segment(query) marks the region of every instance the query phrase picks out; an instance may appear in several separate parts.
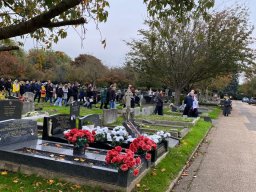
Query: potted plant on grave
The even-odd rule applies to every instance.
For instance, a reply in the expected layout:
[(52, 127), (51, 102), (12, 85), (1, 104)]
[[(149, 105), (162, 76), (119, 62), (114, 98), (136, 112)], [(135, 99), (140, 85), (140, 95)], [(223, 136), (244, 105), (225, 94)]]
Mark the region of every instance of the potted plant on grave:
[(93, 133), (87, 130), (81, 130), (76, 128), (72, 128), (74, 129), (69, 130), (64, 133), (64, 137), (71, 143), (74, 145), (73, 152), (74, 155), (83, 155), (85, 154), (85, 150), (88, 145), (88, 143), (93, 143), (95, 138)]
[(129, 149), (135, 153), (136, 153), (144, 157), (145, 157), (146, 160), (151, 160), (151, 155), (150, 151), (155, 150), (156, 150), (157, 145), (156, 144), (153, 140), (147, 137), (140, 135), (142, 136), (140, 136), (133, 140), (129, 147)]
[(141, 163), (141, 158), (139, 157), (135, 157), (133, 152), (129, 149), (126, 149), (125, 152), (122, 152), (122, 148), (121, 146), (117, 146), (113, 149), (108, 151), (106, 156), (105, 160), (107, 164), (111, 164), (117, 167), (120, 171), (124, 172), (128, 171), (132, 171), (134, 176), (137, 176), (139, 173), (139, 168), (138, 168)]

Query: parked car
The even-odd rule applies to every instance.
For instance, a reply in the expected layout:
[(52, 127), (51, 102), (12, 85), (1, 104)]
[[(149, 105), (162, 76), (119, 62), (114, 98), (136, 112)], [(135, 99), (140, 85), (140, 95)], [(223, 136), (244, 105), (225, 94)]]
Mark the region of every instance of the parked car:
[(244, 102), (248, 103), (249, 102), (249, 98), (247, 97), (243, 97), (242, 100), (242, 102)]
[(255, 97), (251, 97), (249, 101), (248, 100), (248, 104), (256, 104), (256, 98)]

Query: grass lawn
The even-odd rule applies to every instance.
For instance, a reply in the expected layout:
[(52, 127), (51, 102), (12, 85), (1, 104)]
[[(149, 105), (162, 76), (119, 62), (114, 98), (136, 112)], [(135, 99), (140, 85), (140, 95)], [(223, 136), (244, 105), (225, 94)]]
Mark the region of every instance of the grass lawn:
[(217, 119), (222, 110), (221, 109), (220, 107), (214, 107), (212, 111), (209, 113), (209, 117), (212, 119)]
[[(48, 103), (43, 103), (37, 104), (36, 102), (35, 108), (42, 108), (42, 111), (45, 111), (49, 113), (50, 115), (59, 113), (60, 114), (69, 114), (70, 112), (70, 106), (63, 106), (61, 107), (57, 106), (53, 106)], [(83, 116), (90, 114), (102, 114), (103, 112), (103, 110), (99, 108), (95, 108), (95, 107), (91, 109), (85, 108), (87, 107), (80, 106), (80, 115)]]
[(184, 128), (176, 127), (178, 128), (172, 128), (171, 126), (165, 127), (167, 126), (162, 126), (148, 125), (142, 125), (141, 128), (144, 129), (151, 130), (155, 130), (156, 132), (159, 131), (163, 131), (167, 132), (172, 131), (180, 131)]
[(73, 192), (71, 191), (78, 192), (99, 192), (104, 191), (99, 187), (92, 187), (83, 185), (83, 186), (71, 183), (60, 181), (56, 179), (45, 179), (41, 177), (38, 177), (34, 175), (30, 176), (19, 173), (8, 172), (2, 170), (0, 173), (0, 191), (3, 192)]
[(162, 115), (164, 116), (158, 115), (151, 115), (147, 116), (139, 116), (135, 118), (138, 119), (150, 120), (154, 121), (152, 120), (167, 121), (176, 121), (187, 122), (191, 122), (195, 119), (193, 118), (189, 118), (178, 116)]

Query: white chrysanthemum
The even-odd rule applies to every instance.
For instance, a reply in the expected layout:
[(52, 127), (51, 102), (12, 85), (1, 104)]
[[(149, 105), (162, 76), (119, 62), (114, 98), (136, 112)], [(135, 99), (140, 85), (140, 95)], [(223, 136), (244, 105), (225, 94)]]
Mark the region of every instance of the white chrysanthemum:
[(70, 130), (70, 129), (67, 130), (62, 133), (66, 134), (71, 131)]

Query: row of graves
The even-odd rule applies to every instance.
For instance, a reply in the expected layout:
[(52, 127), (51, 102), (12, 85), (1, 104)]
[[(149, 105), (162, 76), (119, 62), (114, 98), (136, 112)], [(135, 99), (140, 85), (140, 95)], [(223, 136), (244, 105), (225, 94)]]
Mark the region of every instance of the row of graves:
[[(145, 121), (152, 124), (154, 121), (141, 118), (135, 118), (134, 112), (128, 106), (124, 115), (125, 119), (122, 125), (105, 127), (107, 121), (109, 124), (117, 118), (117, 110), (108, 109), (104, 111), (102, 116), (94, 114), (80, 117), (80, 107), (78, 103), (73, 103), (70, 107), (70, 115), (57, 114), (50, 116), (44, 118), (42, 139), (38, 139), (38, 130), (36, 121), (29, 119), (22, 119), (13, 115), (16, 114), (14, 109), (5, 108), (4, 112), (13, 110), (12, 115), (9, 115), (0, 121), (0, 169), (7, 169), (13, 171), (19, 171), (30, 174), (37, 174), (46, 177), (51, 177), (60, 178), (72, 182), (76, 182), (102, 186), (109, 189), (127, 191), (131, 191), (134, 187), (147, 172), (164, 158), (170, 148), (176, 146), (184, 135), (173, 135), (171, 130), (166, 132), (160, 131), (157, 132), (152, 129), (141, 128), (140, 123)], [(190, 129), (184, 126), (182, 127)]]

